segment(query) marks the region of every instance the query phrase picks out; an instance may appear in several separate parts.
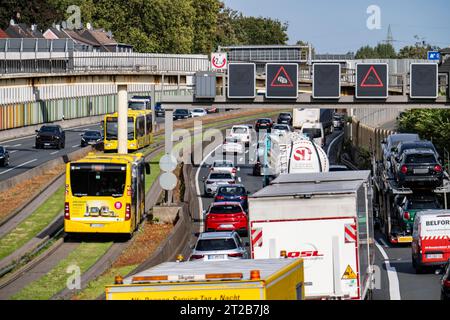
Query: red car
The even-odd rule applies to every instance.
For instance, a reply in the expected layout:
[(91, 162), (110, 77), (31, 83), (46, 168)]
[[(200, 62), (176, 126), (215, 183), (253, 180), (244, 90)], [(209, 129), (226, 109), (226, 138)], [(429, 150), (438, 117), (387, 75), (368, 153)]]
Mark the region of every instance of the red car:
[(216, 202), (212, 203), (206, 216), (205, 230), (206, 232), (215, 231), (236, 231), (240, 234), (244, 235), (248, 235), (248, 218), (240, 203), (236, 202)]

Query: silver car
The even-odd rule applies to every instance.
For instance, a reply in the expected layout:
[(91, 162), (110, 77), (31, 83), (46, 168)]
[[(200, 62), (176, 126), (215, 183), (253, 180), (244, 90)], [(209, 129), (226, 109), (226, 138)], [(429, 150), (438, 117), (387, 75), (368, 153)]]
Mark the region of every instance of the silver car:
[(222, 185), (231, 184), (235, 184), (235, 178), (231, 173), (227, 172), (210, 172), (206, 180), (204, 178), (204, 194), (207, 196), (211, 196), (215, 194), (217, 190), (218, 186)]
[(232, 260), (241, 259), (248, 259), (249, 255), (241, 238), (236, 231), (229, 231), (225, 232), (211, 232), (201, 233), (194, 248), (189, 260), (192, 261), (198, 260), (209, 261)]
[(226, 172), (231, 173), (235, 178), (237, 171), (237, 169), (234, 164), (233, 161), (227, 160), (217, 160), (215, 161), (214, 161), (210, 168), (210, 171), (213, 172)]

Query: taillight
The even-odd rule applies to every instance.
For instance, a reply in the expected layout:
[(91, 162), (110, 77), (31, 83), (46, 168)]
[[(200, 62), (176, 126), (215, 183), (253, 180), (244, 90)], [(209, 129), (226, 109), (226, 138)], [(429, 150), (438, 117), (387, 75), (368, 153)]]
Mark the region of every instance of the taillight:
[(227, 142), (228, 141), (224, 140), (223, 144), (227, 144)]
[(228, 184), (235, 184), (235, 181), (228, 181)]
[(243, 254), (241, 253), (230, 253), (229, 252), (228, 257), (243, 257)]
[(126, 221), (131, 219), (131, 204), (127, 203), (126, 205), (125, 218)]
[(434, 171), (438, 172), (442, 172), (442, 167), (440, 165), (436, 165), (435, 167), (434, 165)]
[(192, 255), (190, 259), (191, 260), (203, 259), (204, 257), (204, 255)]
[(232, 172), (234, 175), (237, 171), (237, 169), (235, 168), (234, 169), (233, 167)]
[(450, 288), (450, 280), (444, 280), (443, 285), (444, 287), (449, 288)]
[(240, 200), (246, 200), (247, 198), (247, 196), (240, 196)]
[(215, 200), (224, 200), (224, 196), (216, 196)]
[(64, 216), (66, 220), (69, 220), (70, 218), (70, 209), (69, 202), (65, 202), (64, 212)]
[(409, 220), (410, 218), (410, 213), (406, 211), (405, 211), (403, 215), (403, 216), (405, 220)]
[(400, 171), (402, 172), (400, 173), (406, 174), (408, 170), (408, 167), (405, 165), (402, 166)]

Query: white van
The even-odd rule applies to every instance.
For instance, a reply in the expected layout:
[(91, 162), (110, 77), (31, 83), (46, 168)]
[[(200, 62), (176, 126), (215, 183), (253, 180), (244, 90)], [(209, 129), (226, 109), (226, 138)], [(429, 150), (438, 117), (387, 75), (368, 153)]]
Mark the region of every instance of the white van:
[(427, 266), (441, 266), (447, 263), (450, 258), (450, 210), (425, 210), (416, 213), (413, 229), (412, 254), (412, 263), (418, 274)]
[(316, 144), (322, 147), (326, 144), (325, 133), (322, 123), (312, 123), (306, 122), (308, 123), (304, 123), (300, 132), (304, 135), (311, 137)]

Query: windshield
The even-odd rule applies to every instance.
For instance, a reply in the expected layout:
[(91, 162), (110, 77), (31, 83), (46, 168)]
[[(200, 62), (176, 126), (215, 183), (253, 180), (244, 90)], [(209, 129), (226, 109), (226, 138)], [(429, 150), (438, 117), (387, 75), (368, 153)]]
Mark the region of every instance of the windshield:
[(184, 115), (188, 114), (188, 110), (180, 109), (178, 109), (174, 111), (174, 114)]
[(242, 211), (241, 207), (237, 205), (216, 205), (218, 206), (213, 206), (210, 211), (210, 213), (215, 214), (232, 214), (241, 213)]
[(133, 110), (145, 110), (146, 108), (146, 103), (144, 102), (129, 102), (128, 104), (128, 108), (132, 109)]
[(50, 132), (54, 133), (58, 132), (58, 128), (57, 127), (53, 127), (45, 126), (41, 128), (40, 131), (41, 132)]
[(225, 250), (229, 250), (236, 249), (237, 247), (235, 242), (233, 238), (228, 238), (226, 239), (209, 239), (199, 240), (196, 247), (196, 250), (201, 251), (206, 251)]
[(229, 168), (233, 167), (233, 163), (225, 162), (214, 162), (213, 167), (229, 167)]
[(321, 129), (313, 128), (305, 128), (302, 130), (303, 134), (307, 135), (312, 138), (320, 138), (321, 136)]
[(409, 201), (409, 205), (408, 205), (410, 209), (440, 209), (440, 207), (436, 200), (416, 200), (418, 201), (413, 200), (411, 201)]
[(84, 136), (89, 137), (99, 137), (101, 136), (100, 132), (94, 131), (88, 131), (84, 133)]
[(209, 179), (225, 179), (232, 180), (232, 177), (230, 173), (211, 173), (209, 177)]
[(126, 165), (96, 164), (87, 163), (85, 164), (75, 164), (71, 166), (70, 177), (71, 188), (73, 196), (81, 197), (82, 196), (106, 196), (121, 197), (124, 193), (126, 177)]
[(288, 131), (288, 128), (285, 126), (279, 125), (275, 125), (273, 128), (273, 129), (278, 130)]
[(246, 134), (248, 132), (248, 128), (244, 127), (237, 127), (233, 128), (233, 133), (242, 134)]
[(434, 156), (430, 154), (411, 154), (413, 155), (408, 155), (405, 162), (408, 163), (412, 164), (416, 163), (421, 164), (431, 163), (435, 163), (436, 161)]
[[(118, 137), (118, 126), (117, 117), (109, 117), (107, 118), (106, 129), (106, 139), (109, 140), (116, 140)], [(133, 140), (134, 138), (134, 121), (132, 117), (128, 117), (128, 140)]]
[(245, 188), (241, 187), (220, 187), (218, 191), (218, 194), (224, 195), (228, 195), (232, 196), (237, 195), (245, 195)]
[(271, 122), (271, 120), (267, 119), (262, 119), (258, 120), (258, 123), (262, 124), (266, 124)]
[(198, 113), (204, 113), (204, 110), (202, 109), (194, 109), (193, 112)]
[(6, 153), (5, 152), (5, 151), (4, 147), (0, 146), (0, 154)]

